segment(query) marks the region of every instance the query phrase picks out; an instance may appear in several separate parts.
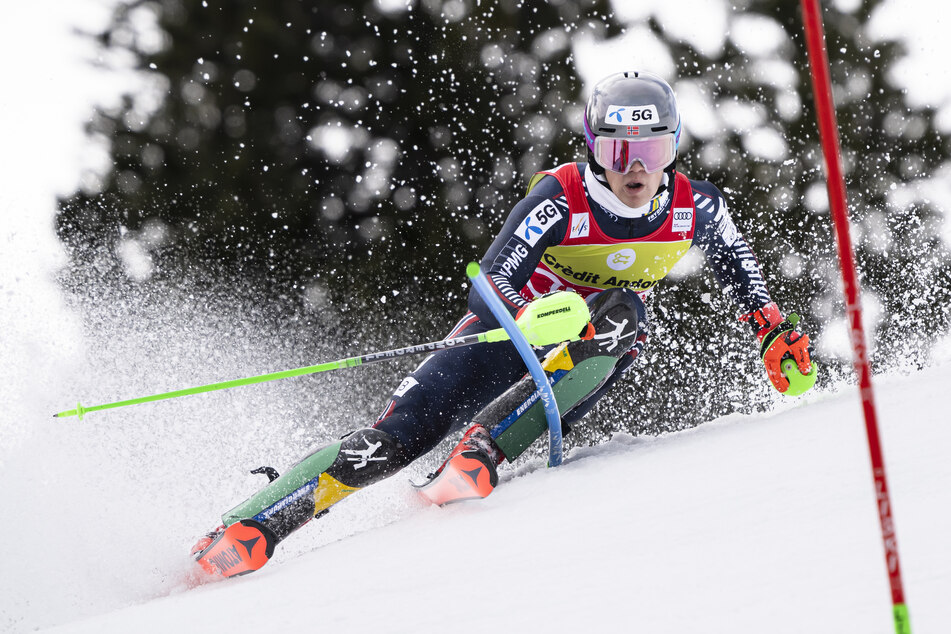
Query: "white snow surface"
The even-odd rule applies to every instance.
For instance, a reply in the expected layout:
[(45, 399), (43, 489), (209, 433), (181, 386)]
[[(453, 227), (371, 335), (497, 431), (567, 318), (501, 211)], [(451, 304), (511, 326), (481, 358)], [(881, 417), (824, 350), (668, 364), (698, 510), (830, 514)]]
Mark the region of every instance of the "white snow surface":
[[(307, 525), (278, 548), (320, 531), (324, 521), (340, 538), (292, 557), (278, 557), (256, 573), (187, 590), (176, 587), (172, 560), (154, 581), (153, 597), (53, 629), (57, 632), (138, 632), (345, 631), (351, 634), (388, 632), (591, 631), (774, 633), (831, 632), (892, 633), (890, 594), (858, 391), (844, 386), (840, 392), (814, 395), (769, 415), (724, 417), (690, 430), (657, 437), (618, 435), (602, 446), (572, 450), (561, 468), (547, 469), (540, 458), (503, 471), (502, 483), (489, 498), (437, 508), (423, 505), (401, 474), (344, 501), (324, 519)], [(951, 366), (879, 379), (877, 398), (906, 593), (914, 633), (944, 633), (951, 620), (951, 551), (946, 546), (951, 527), (951, 462), (946, 458), (951, 439), (944, 391), (951, 376)], [(137, 564), (157, 521), (184, 540), (180, 518), (156, 518), (118, 559), (128, 565), (109, 574), (135, 582), (144, 572)], [(105, 527), (91, 533), (89, 548), (108, 548), (111, 532)], [(70, 570), (71, 584), (84, 585), (84, 571)], [(370, 526), (360, 526), (360, 516), (370, 515)], [(139, 531), (132, 521), (120, 531)], [(54, 566), (41, 574), (60, 574)]]

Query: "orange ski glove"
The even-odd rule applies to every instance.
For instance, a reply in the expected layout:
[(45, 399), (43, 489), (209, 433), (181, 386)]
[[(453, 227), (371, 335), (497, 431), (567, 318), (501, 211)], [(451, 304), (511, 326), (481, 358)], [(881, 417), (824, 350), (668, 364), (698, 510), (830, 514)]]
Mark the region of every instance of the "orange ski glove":
[(760, 327), (756, 335), (761, 344), (760, 354), (771, 382), (777, 391), (790, 396), (800, 395), (813, 387), (817, 377), (817, 366), (811, 361), (809, 349), (810, 338), (796, 329), (799, 319), (798, 315), (790, 314), (789, 318), (784, 321), (776, 304), (772, 303), (740, 319), (744, 321), (750, 321)]
[(813, 387), (817, 377), (817, 366), (810, 360), (809, 345), (809, 336), (801, 333), (796, 329), (799, 319), (798, 315), (791, 313), (786, 320), (765, 334), (761, 348), (761, 355), (769, 378), (775, 388), (780, 392), (790, 396), (800, 395)]

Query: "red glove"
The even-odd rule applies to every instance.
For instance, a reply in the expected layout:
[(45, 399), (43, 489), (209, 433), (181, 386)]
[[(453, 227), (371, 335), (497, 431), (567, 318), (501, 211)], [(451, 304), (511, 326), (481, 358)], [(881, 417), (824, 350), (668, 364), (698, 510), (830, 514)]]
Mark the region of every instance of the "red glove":
[(748, 314), (739, 317), (739, 320), (750, 324), (756, 331), (758, 341), (762, 342), (766, 334), (785, 320), (775, 301), (768, 304)]

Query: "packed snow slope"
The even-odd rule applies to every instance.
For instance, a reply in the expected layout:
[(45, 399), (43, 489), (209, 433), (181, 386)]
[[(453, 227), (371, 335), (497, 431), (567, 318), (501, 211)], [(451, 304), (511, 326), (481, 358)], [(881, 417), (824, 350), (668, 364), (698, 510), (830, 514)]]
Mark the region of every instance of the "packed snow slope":
[[(440, 508), (423, 506), (401, 475), (344, 501), (325, 518), (307, 526), (284, 543), (274, 561), (255, 574), (186, 590), (178, 589), (171, 571), (156, 584), (156, 598), (60, 626), (56, 632), (345, 632), (349, 634), (391, 632), (571, 632), (838, 633), (886, 634), (894, 631), (871, 472), (857, 393), (849, 387), (835, 394), (817, 394), (764, 417), (730, 416), (678, 434), (641, 438), (619, 435), (603, 446), (572, 450), (562, 467), (547, 470), (538, 459), (504, 472), (501, 485), (488, 499)], [(951, 367), (943, 366), (908, 376), (880, 377), (875, 385), (912, 629), (918, 634), (946, 632), (951, 619), (951, 551), (946, 544), (951, 531), (951, 438), (945, 392), (951, 378)], [(122, 556), (127, 565), (112, 574), (133, 580), (142, 574), (135, 548)], [(309, 545), (322, 530), (340, 537), (318, 546)], [(167, 530), (176, 531), (175, 518), (168, 518)]]

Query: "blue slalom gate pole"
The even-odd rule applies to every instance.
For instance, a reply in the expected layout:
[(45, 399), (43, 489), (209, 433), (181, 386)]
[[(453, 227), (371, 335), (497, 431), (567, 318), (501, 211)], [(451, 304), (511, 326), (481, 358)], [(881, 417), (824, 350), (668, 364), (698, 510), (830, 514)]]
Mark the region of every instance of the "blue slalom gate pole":
[(470, 262), (467, 266), (466, 273), (477, 291), (506, 332), (522, 358), (537, 386), (544, 408), (549, 430), (549, 466), (554, 467), (559, 466), (563, 460), (561, 417), (551, 385), (545, 372), (528, 342), (511, 315), (498, 296), (492, 289), (489, 281), (477, 262)]

